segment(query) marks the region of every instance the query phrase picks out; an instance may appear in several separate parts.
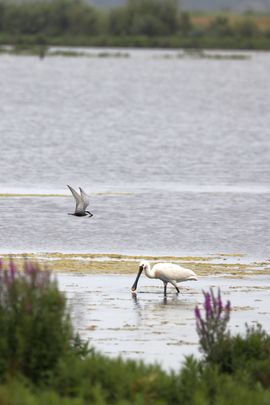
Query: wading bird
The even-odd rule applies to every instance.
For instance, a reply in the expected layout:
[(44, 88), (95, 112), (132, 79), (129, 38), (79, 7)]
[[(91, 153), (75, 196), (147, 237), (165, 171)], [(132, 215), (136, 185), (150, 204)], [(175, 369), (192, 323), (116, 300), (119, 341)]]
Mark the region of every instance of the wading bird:
[(144, 270), (146, 276), (150, 278), (160, 279), (164, 284), (164, 296), (166, 296), (167, 291), (167, 283), (171, 283), (179, 293), (180, 291), (177, 285), (177, 282), (180, 282), (192, 280), (197, 280), (196, 274), (191, 270), (172, 263), (159, 263), (154, 265), (151, 270), (151, 266), (148, 261), (144, 260), (145, 261), (140, 262), (139, 269), (137, 276), (131, 290), (134, 294), (136, 291), (138, 282), (142, 272)]
[(85, 216), (89, 215), (89, 217), (92, 217), (93, 215), (91, 212), (87, 211), (86, 210), (89, 204), (89, 196), (84, 192), (82, 188), (79, 187), (80, 193), (80, 194), (76, 192), (73, 188), (68, 185), (67, 185), (76, 201), (76, 205), (75, 212), (73, 213), (68, 213), (68, 215), (80, 216)]

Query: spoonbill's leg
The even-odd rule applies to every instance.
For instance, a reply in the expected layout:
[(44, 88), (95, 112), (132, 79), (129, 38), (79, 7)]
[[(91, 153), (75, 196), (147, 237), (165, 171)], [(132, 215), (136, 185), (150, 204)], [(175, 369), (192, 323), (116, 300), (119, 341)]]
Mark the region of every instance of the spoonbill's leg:
[(166, 290), (167, 292), (167, 282), (163, 281), (164, 283), (164, 296), (168, 295), (167, 294)]
[(180, 294), (180, 291), (175, 281), (170, 281), (170, 282), (175, 288), (178, 294), (179, 292)]

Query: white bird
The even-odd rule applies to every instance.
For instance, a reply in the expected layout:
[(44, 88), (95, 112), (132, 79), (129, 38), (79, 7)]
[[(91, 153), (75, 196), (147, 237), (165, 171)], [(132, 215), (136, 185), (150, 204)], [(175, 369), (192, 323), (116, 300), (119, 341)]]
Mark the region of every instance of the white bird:
[(76, 201), (76, 205), (75, 212), (73, 213), (68, 213), (68, 215), (81, 216), (79, 217), (89, 215), (89, 217), (92, 217), (93, 215), (91, 212), (87, 211), (86, 210), (89, 204), (89, 196), (85, 193), (83, 189), (79, 187), (80, 193), (80, 194), (74, 190), (71, 186), (67, 185)]
[(137, 276), (131, 290), (134, 294), (136, 291), (138, 282), (142, 272), (144, 270), (146, 276), (150, 278), (160, 279), (164, 284), (164, 294), (166, 297), (167, 283), (173, 284), (178, 294), (180, 292), (176, 282), (180, 282), (192, 280), (197, 280), (197, 275), (191, 270), (172, 263), (161, 263), (155, 264), (152, 268), (149, 262), (145, 260), (140, 262), (139, 269)]

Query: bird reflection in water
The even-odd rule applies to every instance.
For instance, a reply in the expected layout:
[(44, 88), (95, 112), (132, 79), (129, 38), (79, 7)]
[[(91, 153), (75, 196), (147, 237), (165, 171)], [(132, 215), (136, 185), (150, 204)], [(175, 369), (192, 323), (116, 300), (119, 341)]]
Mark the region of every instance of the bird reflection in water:
[[(169, 300), (168, 300), (167, 296), (163, 296), (163, 298), (160, 302), (159, 300), (158, 306), (159, 304), (163, 305), (172, 304), (176, 304), (178, 301), (178, 297), (177, 293), (174, 297)], [(142, 309), (139, 298), (135, 292), (132, 292), (131, 295), (133, 301), (135, 305), (135, 308), (142, 310)], [(151, 301), (151, 305), (153, 304)]]

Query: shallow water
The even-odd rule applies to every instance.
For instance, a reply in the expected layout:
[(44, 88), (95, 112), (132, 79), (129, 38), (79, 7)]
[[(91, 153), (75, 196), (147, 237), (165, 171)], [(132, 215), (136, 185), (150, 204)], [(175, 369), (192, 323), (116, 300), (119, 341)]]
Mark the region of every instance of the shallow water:
[[(73, 210), (73, 198), (26, 198), (0, 199), (1, 228), (0, 237), (0, 251), (86, 251), (135, 253), (182, 254), (228, 252), (244, 253), (256, 258), (269, 256), (270, 233), (268, 225), (270, 195), (269, 132), (270, 116), (268, 103), (270, 87), (269, 79), (270, 57), (269, 53), (250, 53), (251, 58), (246, 60), (170, 59), (163, 57), (168, 51), (128, 51), (131, 58), (118, 58), (48, 57), (43, 60), (33, 57), (0, 56), (0, 134), (1, 148), (0, 171), (0, 193), (67, 193), (66, 184), (84, 187), (90, 194), (93, 219), (67, 217), (66, 213)], [(99, 195), (95, 192), (131, 192), (131, 194)]]
[(211, 286), (215, 288), (222, 285), (222, 293), (223, 301), (231, 300), (233, 310), (231, 315), (230, 328), (233, 333), (245, 331), (245, 323), (253, 325), (257, 322), (261, 323), (266, 331), (270, 333), (269, 316), (269, 300), (270, 282), (269, 277), (263, 276), (252, 277), (243, 279), (232, 279), (221, 277), (201, 277), (198, 282), (185, 283), (181, 288), (181, 292), (177, 297), (172, 286), (168, 288), (167, 300), (163, 298), (163, 284), (157, 280), (152, 280), (142, 277), (139, 284), (137, 296), (133, 296), (129, 291), (135, 276), (125, 275), (82, 275), (58, 274), (59, 287), (68, 295), (75, 328), (80, 334), (83, 339), (89, 339), (91, 344), (101, 352), (111, 356), (121, 355), (123, 358), (142, 359), (148, 363), (158, 362), (165, 369), (178, 369), (183, 361), (185, 356), (190, 354), (199, 355), (198, 344), (194, 315), (194, 308), (196, 304), (202, 304), (202, 289), (207, 290)]

